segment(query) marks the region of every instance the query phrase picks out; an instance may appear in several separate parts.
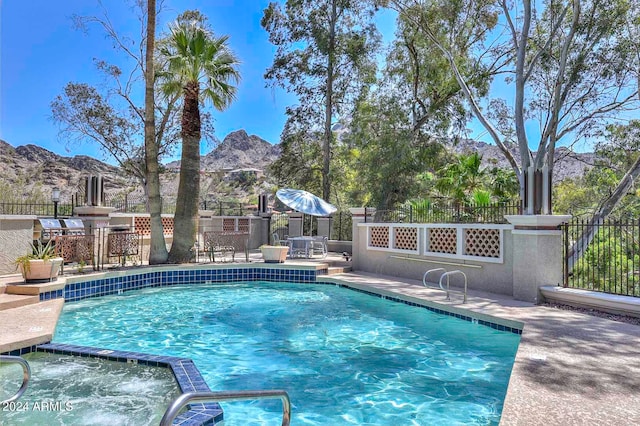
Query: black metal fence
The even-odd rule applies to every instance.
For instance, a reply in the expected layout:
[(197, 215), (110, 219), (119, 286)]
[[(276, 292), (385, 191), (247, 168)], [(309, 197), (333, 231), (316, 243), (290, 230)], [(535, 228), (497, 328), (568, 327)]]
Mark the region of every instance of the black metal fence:
[[(146, 197), (141, 195), (123, 194), (116, 194), (105, 197), (105, 206), (116, 208), (116, 212), (125, 213), (143, 213), (148, 211), (147, 208)], [(204, 210), (212, 210), (216, 215), (223, 216), (240, 216), (251, 215), (255, 213), (255, 209), (236, 202), (212, 201), (205, 201), (200, 203), (200, 208)], [(174, 214), (176, 207), (175, 200), (171, 201), (163, 198), (163, 203), (162, 212), (168, 214)]]
[[(587, 220), (574, 218), (570, 223), (563, 225), (564, 253), (564, 286), (621, 295), (640, 296), (640, 220), (628, 220), (622, 221), (606, 220), (596, 224), (592, 224)], [(574, 256), (573, 247), (576, 241), (589, 232), (594, 234), (592, 239), (580, 257), (571, 265), (570, 259)]]
[(53, 216), (55, 215), (65, 217), (73, 215), (74, 205), (71, 203), (58, 203), (57, 207), (52, 201), (51, 203), (0, 203), (0, 214), (7, 215), (25, 215), (48, 216)]
[(351, 212), (347, 211), (338, 211), (333, 215), (331, 239), (342, 241), (352, 241), (352, 216)]
[(417, 206), (411, 205), (403, 206), (393, 210), (380, 210), (376, 211), (373, 219), (374, 222), (393, 223), (506, 223), (504, 215), (516, 215), (521, 214), (521, 207), (520, 203), (515, 204), (509, 203), (494, 203), (486, 205), (481, 205), (469, 203), (462, 204), (451, 201), (437, 201), (430, 203), (425, 203)]
[[(352, 214), (348, 211), (339, 211), (332, 215), (330, 224), (331, 228), (331, 232), (329, 238), (333, 240), (348, 241), (352, 241)], [(286, 213), (276, 213), (271, 216), (270, 236), (277, 234), (279, 239), (284, 239), (284, 237), (289, 235), (289, 215)], [(317, 231), (318, 227), (317, 222), (318, 218), (314, 216), (304, 215), (303, 220), (303, 235), (317, 235)]]
[(200, 204), (200, 208), (204, 210), (208, 210), (213, 211), (215, 215), (222, 216), (241, 216), (252, 215), (257, 212), (257, 208), (250, 206), (244, 205), (240, 203), (235, 202), (213, 201), (205, 201)]

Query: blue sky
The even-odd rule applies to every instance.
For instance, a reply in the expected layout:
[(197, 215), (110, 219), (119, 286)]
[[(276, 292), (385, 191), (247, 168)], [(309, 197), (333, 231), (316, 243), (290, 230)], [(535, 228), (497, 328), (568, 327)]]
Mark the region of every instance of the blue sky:
[[(86, 154), (101, 158), (94, 145), (69, 145), (58, 137), (58, 127), (51, 119), (50, 103), (63, 89), (68, 82), (84, 82), (98, 85), (104, 80), (94, 67), (93, 58), (119, 63), (122, 57), (98, 26), (91, 26), (87, 34), (73, 28), (71, 15), (100, 15), (101, 11), (96, 0), (0, 0), (0, 138), (14, 146), (30, 144), (38, 145), (64, 156)], [(263, 75), (272, 62), (275, 47), (268, 42), (268, 34), (259, 26), (263, 11), (270, 0), (166, 0), (167, 11), (159, 17), (158, 27), (160, 31), (181, 12), (188, 9), (198, 9), (209, 18), (209, 22), (216, 33), (230, 35), (229, 45), (241, 60), (240, 70), (242, 77), (236, 101), (224, 112), (214, 111), (216, 136), (221, 140), (230, 132), (243, 128), (250, 134), (255, 134), (272, 143), (278, 143), (285, 120), (285, 107), (296, 102), (295, 97), (283, 91), (265, 87)], [(110, 17), (116, 26), (132, 36), (137, 36), (140, 26), (127, 0), (104, 0)], [(393, 34), (394, 18), (388, 13), (379, 20), (389, 36)], [(205, 147), (204, 152), (210, 151), (212, 147)]]

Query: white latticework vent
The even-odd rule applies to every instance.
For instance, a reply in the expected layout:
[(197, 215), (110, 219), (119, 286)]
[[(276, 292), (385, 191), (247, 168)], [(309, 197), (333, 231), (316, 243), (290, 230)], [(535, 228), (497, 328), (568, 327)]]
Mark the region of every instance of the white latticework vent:
[(370, 227), (370, 233), (369, 246), (372, 247), (385, 248), (389, 248), (389, 227)]
[(409, 250), (416, 251), (418, 248), (418, 232), (417, 228), (410, 228), (403, 227), (399, 228), (395, 228), (394, 235), (394, 247), (392, 248), (403, 250)]
[[(150, 221), (150, 217), (146, 217), (136, 216), (134, 220), (135, 231), (140, 235), (150, 235), (150, 227), (151, 229)], [(174, 228), (174, 219), (169, 217), (163, 217), (161, 219), (163, 227), (163, 233), (166, 235), (172, 235)]]
[(247, 233), (250, 231), (250, 222), (248, 218), (238, 218), (238, 232), (242, 232)]
[(429, 235), (428, 239), (429, 243), (428, 251), (438, 253), (457, 254), (457, 230), (454, 228), (431, 228), (428, 233)]
[(464, 253), (466, 255), (483, 257), (500, 258), (500, 230), (496, 229), (464, 229), (465, 240)]
[(223, 218), (223, 231), (236, 231), (236, 223), (234, 218)]

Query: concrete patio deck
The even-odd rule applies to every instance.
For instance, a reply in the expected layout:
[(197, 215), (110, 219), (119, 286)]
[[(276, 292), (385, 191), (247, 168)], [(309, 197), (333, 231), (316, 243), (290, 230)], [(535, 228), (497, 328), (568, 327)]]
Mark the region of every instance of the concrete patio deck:
[[(618, 322), (581, 313), (521, 302), (500, 295), (470, 291), (468, 302), (463, 306), (461, 294), (452, 291), (452, 301), (446, 301), (442, 290), (423, 287), (422, 282), (360, 273), (344, 273), (320, 278), (325, 281), (339, 280), (349, 285), (407, 300), (419, 299), (428, 304), (435, 303), (448, 306), (442, 309), (471, 311), (473, 316), (481, 319), (486, 316), (498, 318), (503, 322), (522, 325), (523, 332), (512, 373), (502, 414), (501, 425), (640, 425), (640, 326)], [(0, 342), (10, 347), (13, 339), (20, 337), (32, 327), (43, 327), (39, 331), (46, 335), (53, 332), (62, 303), (59, 299), (2, 311), (0, 321), (2, 333)], [(285, 265), (305, 264), (309, 262), (342, 261), (341, 255), (332, 255), (325, 259), (287, 261)], [(259, 255), (252, 253), (251, 260), (256, 261)]]

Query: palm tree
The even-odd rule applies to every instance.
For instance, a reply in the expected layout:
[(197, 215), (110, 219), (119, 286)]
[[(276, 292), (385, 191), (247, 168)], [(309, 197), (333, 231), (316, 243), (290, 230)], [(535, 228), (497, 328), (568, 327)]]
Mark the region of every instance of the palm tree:
[(442, 193), (451, 195), (457, 203), (461, 203), (468, 202), (474, 191), (485, 188), (486, 174), (486, 170), (481, 167), (482, 163), (482, 156), (477, 153), (462, 154), (457, 157), (457, 161), (446, 166), (440, 171), (441, 177), (436, 183), (436, 188)]
[(206, 18), (196, 11), (187, 11), (180, 16), (174, 24), (170, 25), (170, 33), (159, 50), (167, 62), (167, 69), (160, 75), (164, 80), (164, 91), (168, 94), (183, 93), (183, 107), (181, 127), (182, 149), (180, 175), (174, 220), (174, 237), (168, 260), (172, 263), (185, 263), (191, 259), (191, 250), (196, 240), (196, 220), (198, 212), (200, 177), (200, 143), (201, 135), (200, 104), (209, 101), (219, 111), (226, 109), (235, 98), (237, 87), (232, 84), (239, 82), (240, 76), (237, 68), (239, 61), (227, 46), (228, 36), (217, 37), (204, 26)]

